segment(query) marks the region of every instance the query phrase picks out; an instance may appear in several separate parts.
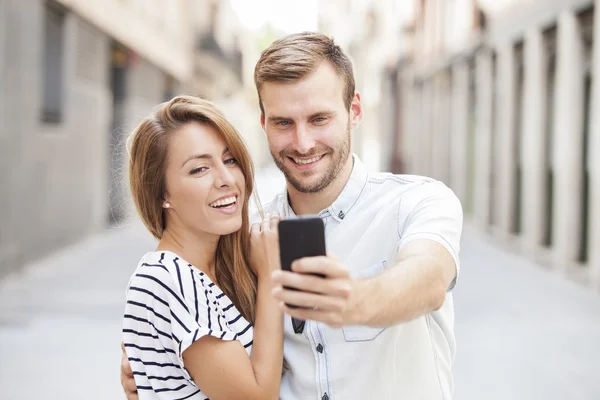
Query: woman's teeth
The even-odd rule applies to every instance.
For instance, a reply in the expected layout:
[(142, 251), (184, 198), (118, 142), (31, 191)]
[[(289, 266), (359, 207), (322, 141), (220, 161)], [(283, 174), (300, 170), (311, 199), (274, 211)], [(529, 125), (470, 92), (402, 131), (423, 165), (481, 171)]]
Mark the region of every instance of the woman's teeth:
[(228, 206), (234, 204), (236, 201), (236, 196), (232, 196), (227, 198), (226, 198), (210, 203), (209, 205), (214, 208)]

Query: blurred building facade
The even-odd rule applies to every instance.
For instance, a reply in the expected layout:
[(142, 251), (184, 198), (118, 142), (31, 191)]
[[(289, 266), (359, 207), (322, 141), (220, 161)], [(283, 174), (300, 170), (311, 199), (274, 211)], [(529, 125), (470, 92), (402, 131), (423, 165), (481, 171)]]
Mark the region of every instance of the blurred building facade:
[(391, 164), (398, 170), (400, 159), (396, 155), (396, 147), (394, 143), (398, 140), (399, 108), (397, 88), (398, 65), (409, 44), (405, 39), (403, 31), (412, 14), (413, 6), (412, 2), (389, 0), (333, 0), (319, 2), (319, 30), (333, 37), (352, 59), (357, 89), (361, 92), (365, 115), (360, 127), (354, 130), (353, 149), (369, 167), (375, 170), (387, 170)]
[(260, 126), (258, 100), (253, 78), (254, 67), (260, 55), (260, 36), (249, 32), (241, 23), (230, 1), (216, 0), (195, 0), (195, 25), (197, 29), (196, 50), (194, 54), (194, 70), (191, 89), (194, 94), (216, 101), (227, 117), (244, 138), (256, 167), (260, 168), (271, 163), (266, 137)]
[(405, 171), (439, 178), (453, 188), (462, 201), (467, 217), (480, 229), (516, 251), (553, 268), (582, 283), (600, 287), (600, 212), (596, 206), (600, 203), (600, 78), (600, 41), (600, 23), (597, 19), (600, 1), (586, 0), (451, 0), (417, 0), (414, 17), (406, 30), (412, 51), (406, 54), (399, 70), (402, 102), (399, 113), (402, 117), (398, 132)]
[(17, 270), (26, 263), (110, 226), (125, 223), (132, 213), (127, 181), (125, 140), (132, 128), (160, 102), (180, 93), (200, 95), (222, 104), (230, 116), (242, 113), (234, 95), (242, 88), (242, 34), (228, 2), (193, 0), (0, 0), (0, 204), (0, 276)]

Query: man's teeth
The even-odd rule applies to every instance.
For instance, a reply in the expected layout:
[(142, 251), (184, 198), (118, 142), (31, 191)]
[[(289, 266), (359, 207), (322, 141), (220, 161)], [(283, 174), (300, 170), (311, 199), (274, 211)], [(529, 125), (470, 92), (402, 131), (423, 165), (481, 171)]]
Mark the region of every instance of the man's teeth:
[(294, 162), (298, 164), (308, 164), (313, 163), (319, 160), (323, 156), (317, 156), (310, 159), (304, 160), (293, 158)]
[(215, 201), (215, 202), (208, 204), (212, 207), (219, 207), (223, 206), (230, 205), (236, 202), (236, 196), (232, 196), (230, 197)]

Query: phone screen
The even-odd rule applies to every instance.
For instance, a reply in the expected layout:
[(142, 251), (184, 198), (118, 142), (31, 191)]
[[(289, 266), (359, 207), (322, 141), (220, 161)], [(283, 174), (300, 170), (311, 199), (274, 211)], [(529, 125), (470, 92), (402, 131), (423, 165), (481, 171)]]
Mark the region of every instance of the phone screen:
[(326, 255), (326, 250), (324, 230), (324, 225), (322, 219), (316, 216), (309, 216), (307, 217), (298, 217), (281, 220), (278, 227), (281, 264), (282, 269), (290, 271), (292, 262), (300, 258)]

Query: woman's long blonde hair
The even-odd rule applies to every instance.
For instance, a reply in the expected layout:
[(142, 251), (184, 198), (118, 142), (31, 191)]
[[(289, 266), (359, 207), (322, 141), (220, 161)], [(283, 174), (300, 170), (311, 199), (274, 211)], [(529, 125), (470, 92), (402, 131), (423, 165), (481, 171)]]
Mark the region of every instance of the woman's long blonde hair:
[[(220, 133), (230, 152), (237, 161), (245, 179), (245, 195), (242, 208), (242, 227), (238, 231), (220, 237), (217, 248), (215, 260), (215, 271), (216, 283), (232, 301), (244, 317), (254, 323), (257, 280), (249, 264), (249, 200), (254, 188), (254, 167), (248, 150), (240, 134), (227, 120), (220, 110), (211, 102), (191, 96), (178, 96), (167, 102), (159, 105), (152, 114), (143, 120), (132, 133), (128, 141), (128, 149), (130, 158), (129, 169), (130, 188), (135, 205), (145, 225), (155, 238), (161, 239), (166, 226), (163, 204), (166, 191), (165, 178), (166, 162), (170, 137), (189, 122), (198, 122), (212, 126)], [(254, 200), (260, 211), (259, 199), (255, 195)]]

